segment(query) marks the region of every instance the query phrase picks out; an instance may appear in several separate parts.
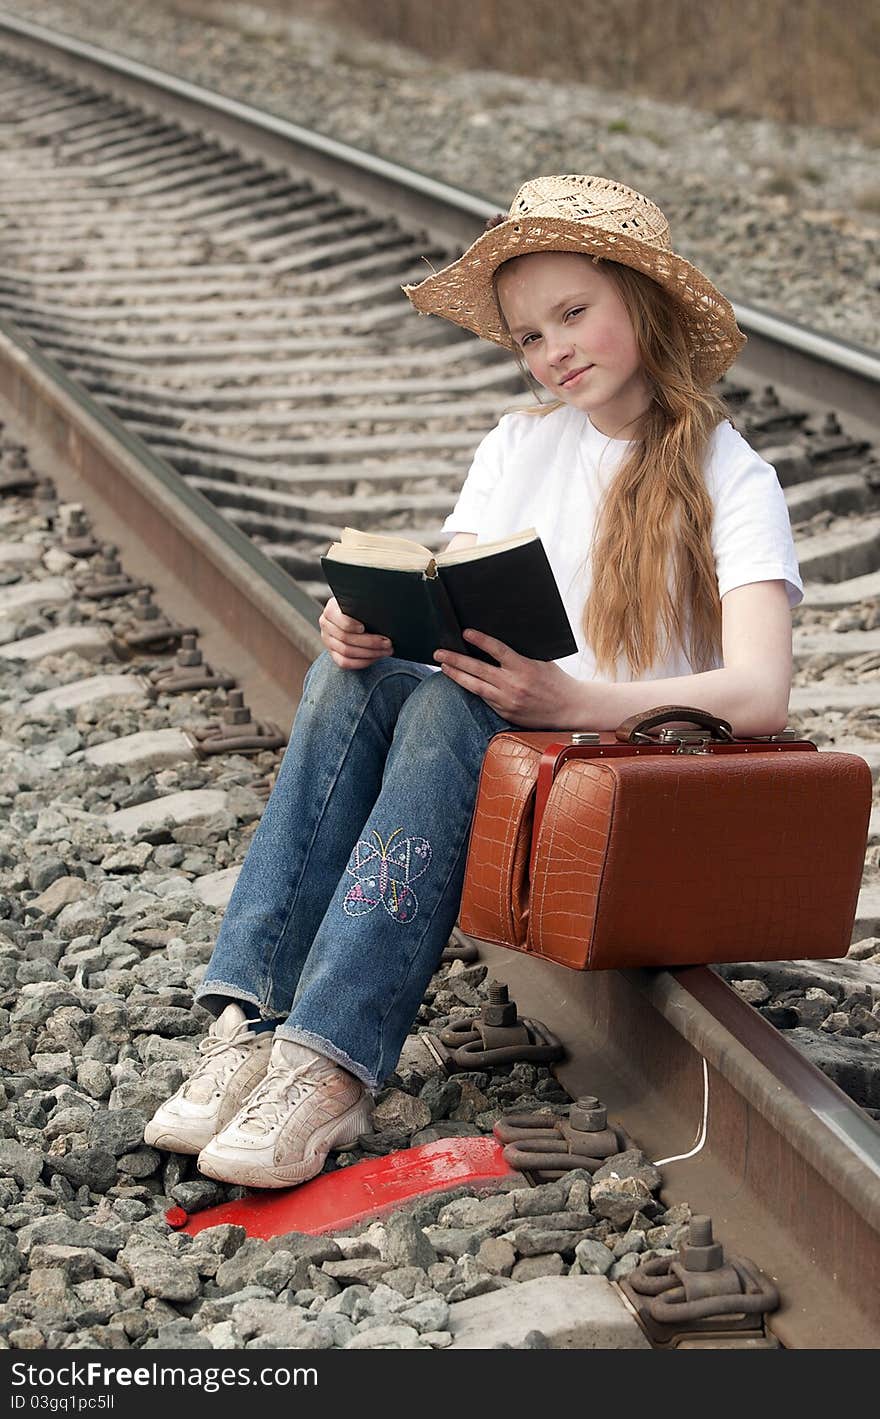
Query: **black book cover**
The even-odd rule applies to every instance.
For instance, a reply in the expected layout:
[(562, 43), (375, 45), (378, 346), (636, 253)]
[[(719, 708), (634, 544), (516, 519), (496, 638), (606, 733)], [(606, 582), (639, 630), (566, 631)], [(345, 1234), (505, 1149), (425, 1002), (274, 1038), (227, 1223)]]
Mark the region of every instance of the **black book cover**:
[(340, 607), (345, 613), (363, 624), (367, 632), (390, 637), (396, 657), (433, 665), (433, 652), (440, 647), (470, 654), (470, 647), (462, 638), (443, 583), (436, 577), (428, 577), (423, 571), (369, 567), (322, 558), (324, 573)]
[[(541, 660), (556, 660), (575, 653), (577, 645), (543, 545), (538, 538), (488, 556), (438, 568), (438, 575), (445, 585), (459, 626), (463, 629), (472, 628), (497, 638), (525, 657)], [(492, 661), (470, 644), (468, 653)]]
[(436, 577), (421, 571), (362, 566), (324, 557), (320, 560), (324, 573), (340, 607), (346, 614), (363, 623), (367, 631), (391, 638), (394, 656), (432, 665), (436, 648), (450, 649), (494, 664), (494, 658), (461, 638), (461, 629), (470, 628), (492, 635), (529, 659), (556, 660), (576, 652), (577, 645), (548, 560), (539, 538), (506, 550), (437, 569)]

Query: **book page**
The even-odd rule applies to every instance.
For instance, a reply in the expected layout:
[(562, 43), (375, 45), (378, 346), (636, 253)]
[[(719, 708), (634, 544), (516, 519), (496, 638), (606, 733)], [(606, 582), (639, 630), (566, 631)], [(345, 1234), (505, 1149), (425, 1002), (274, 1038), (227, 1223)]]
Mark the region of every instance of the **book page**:
[(536, 529), (530, 528), (506, 538), (438, 554), (435, 559), (437, 566), (449, 566), (468, 561), (476, 560), (484, 556), (489, 556), (539, 538)]
[(412, 540), (388, 535), (367, 533), (351, 528), (343, 528), (342, 541), (333, 543), (325, 555), (328, 559), (346, 562), (355, 565), (385, 567), (393, 569), (420, 570), (427, 567), (432, 558), (430, 549)]

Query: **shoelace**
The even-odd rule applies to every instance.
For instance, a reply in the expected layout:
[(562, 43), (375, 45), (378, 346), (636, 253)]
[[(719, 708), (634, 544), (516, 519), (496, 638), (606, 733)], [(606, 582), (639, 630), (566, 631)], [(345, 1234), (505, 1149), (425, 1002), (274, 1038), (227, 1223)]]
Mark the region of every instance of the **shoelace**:
[(309, 1071), (314, 1068), (314, 1063), (306, 1063), (292, 1069), (288, 1066), (272, 1068), (247, 1100), (239, 1113), (237, 1121), (239, 1126), (256, 1122), (265, 1127), (273, 1128), (283, 1121), (291, 1106), (302, 1101), (308, 1094), (309, 1090), (318, 1087), (323, 1081), (321, 1077), (310, 1076)]
[(236, 1029), (232, 1035), (226, 1038), (208, 1035), (199, 1043), (198, 1050), (204, 1057), (184, 1087), (184, 1095), (188, 1094), (191, 1085), (204, 1082), (205, 1076), (216, 1059), (227, 1051), (231, 1053), (224, 1066), (217, 1074), (214, 1082), (218, 1092), (232, 1074), (238, 1062), (232, 1058), (231, 1051), (241, 1047), (245, 1041), (245, 1037), (251, 1034), (248, 1028), (249, 1022), (244, 1020)]

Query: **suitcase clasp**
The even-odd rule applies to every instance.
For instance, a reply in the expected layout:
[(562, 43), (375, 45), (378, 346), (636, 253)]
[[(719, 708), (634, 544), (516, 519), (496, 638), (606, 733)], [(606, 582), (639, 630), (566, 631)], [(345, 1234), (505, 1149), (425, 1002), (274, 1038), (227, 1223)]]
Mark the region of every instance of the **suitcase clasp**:
[(712, 752), (706, 747), (711, 737), (697, 730), (665, 728), (661, 730), (659, 737), (661, 743), (676, 743), (678, 747), (673, 751), (677, 754), (706, 754)]

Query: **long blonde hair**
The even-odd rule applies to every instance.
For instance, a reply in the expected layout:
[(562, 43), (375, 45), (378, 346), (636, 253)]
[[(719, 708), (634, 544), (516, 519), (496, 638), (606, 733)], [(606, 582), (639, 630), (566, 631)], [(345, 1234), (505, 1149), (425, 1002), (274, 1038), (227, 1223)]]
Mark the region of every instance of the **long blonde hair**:
[[(705, 483), (704, 466), (709, 440), (715, 427), (730, 416), (721, 398), (695, 384), (686, 338), (673, 300), (659, 284), (632, 268), (607, 260), (595, 262), (614, 279), (630, 320), (653, 400), (641, 423), (641, 431), (606, 490), (598, 512), (591, 541), (592, 581), (581, 624), (600, 672), (615, 673), (618, 657), (626, 657), (633, 678), (638, 678), (674, 646), (684, 648), (694, 672), (712, 667), (721, 650), (721, 609), (712, 543), (713, 505)], [(541, 416), (559, 407), (565, 401), (554, 401), (531, 411)], [(532, 388), (536, 387), (520, 354), (516, 359)], [(669, 567), (674, 568), (673, 591), (669, 589)]]

